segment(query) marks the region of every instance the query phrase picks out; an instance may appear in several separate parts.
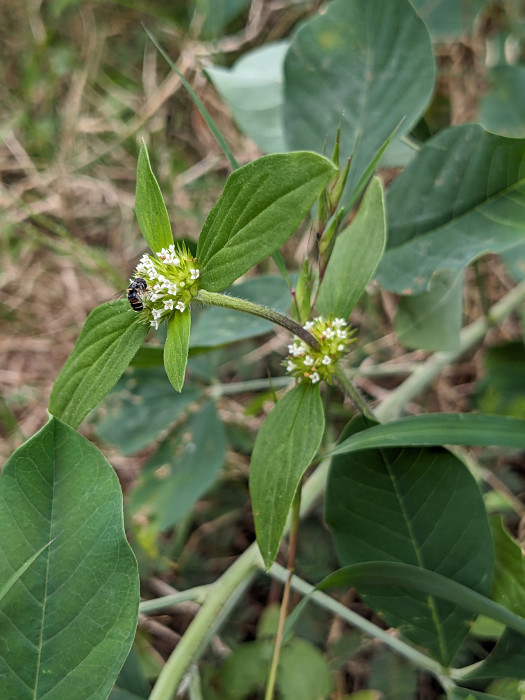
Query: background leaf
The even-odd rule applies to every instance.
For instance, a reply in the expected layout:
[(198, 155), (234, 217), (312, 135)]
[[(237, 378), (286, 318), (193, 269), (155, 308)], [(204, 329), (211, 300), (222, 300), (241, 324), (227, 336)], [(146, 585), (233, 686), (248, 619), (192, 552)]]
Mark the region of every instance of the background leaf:
[(365, 193), (357, 215), (350, 225), (338, 235), (322, 281), (316, 305), (322, 315), (327, 316), (331, 314), (347, 319), (370, 280), (382, 256), (386, 241), (386, 227), (382, 186), (378, 178), (374, 178)]
[(501, 65), (492, 67), (488, 72), (486, 78), (488, 85), (488, 91), (479, 104), (479, 120), (483, 127), (490, 131), (510, 137), (525, 138), (525, 65)]
[(288, 392), (274, 407), (259, 430), (254, 446), (250, 467), (250, 491), (258, 545), (267, 568), (271, 566), (276, 556), (293, 499), (302, 476), (314, 457), (321, 441), (324, 430), (324, 414), (319, 389), (305, 383), (301, 383)]
[(478, 383), (476, 404), (485, 413), (506, 415), (518, 418), (525, 416), (525, 346), (523, 342), (517, 341), (489, 347), (485, 352), (484, 361), (485, 370), (483, 379)]
[(137, 566), (123, 530), (122, 496), (118, 480), (113, 470), (98, 450), (68, 426), (53, 418), (32, 438), (18, 449), (7, 463), (0, 477), (0, 580), (6, 579), (35, 551), (51, 539), (56, 538), (0, 603), (0, 695), (21, 700), (106, 697), (131, 647), (137, 618), (139, 591)]
[[(190, 348), (205, 347), (214, 347), (261, 335), (270, 332), (273, 327), (272, 323), (261, 318), (229, 309), (211, 306), (199, 314), (192, 326), (190, 341)], [(260, 276), (245, 281), (228, 288), (225, 293), (240, 298), (264, 305), (282, 313), (287, 312), (290, 306), (290, 291), (287, 284), (280, 276)]]
[(164, 349), (164, 366), (168, 377), (173, 387), (179, 392), (181, 391), (184, 383), (186, 366), (187, 362), (189, 345), (191, 318), (190, 311), (188, 307), (183, 313), (176, 312), (169, 319), (167, 323), (167, 331)]
[(400, 342), (411, 348), (430, 350), (451, 351), (457, 349), (459, 345), (462, 316), (464, 275), (462, 269), (459, 273), (446, 270), (436, 273), (432, 277), (428, 291), (415, 295), (401, 297), (398, 304), (395, 320), (395, 330)]
[(431, 96), (434, 80), (434, 63), (428, 31), (407, 0), (376, 0), (372, 3), (359, 0), (333, 0), (324, 11), (303, 24), (294, 35), (285, 60), (285, 91), (284, 122), (289, 147), (296, 149), (311, 149), (324, 153), (326, 138), (330, 143), (341, 126), (341, 159), (345, 159), (354, 151), (346, 192), (352, 192), (375, 154), (402, 120), (396, 139), (406, 134), (419, 118)]
[(133, 454), (157, 438), (160, 433), (171, 426), (201, 395), (201, 390), (185, 387), (180, 395), (173, 392), (173, 387), (167, 378), (164, 368), (135, 369), (125, 374), (103, 405), (102, 419), (97, 422), (96, 432), (99, 437), (109, 443), (117, 446), (124, 455)]
[(525, 140), (510, 139), (485, 132), (478, 124), (451, 127), (426, 142), (409, 166), (393, 183), (387, 195), (388, 231), (387, 250), (380, 265), (377, 277), (382, 285), (401, 294), (416, 294), (426, 290), (433, 274), (439, 270), (459, 271), (474, 259), (487, 252), (500, 252), (514, 247), (525, 239), (525, 218), (523, 208), (525, 188)]
[(266, 153), (287, 151), (282, 118), (284, 67), (284, 58), (289, 45), (285, 40), (262, 46), (246, 53), (229, 69), (214, 66), (206, 69), (207, 74), (231, 111), (234, 118), (240, 129)]
[[(326, 500), (326, 519), (332, 531), (341, 563), (345, 565), (374, 561), (401, 562), (437, 572), (484, 594), (489, 592), (493, 560), (491, 535), (481, 493), (469, 470), (455, 456), (442, 449), (388, 449), (366, 450), (334, 458), (329, 475)], [(471, 615), (456, 605), (425, 594), (399, 589), (395, 592), (387, 585), (369, 590), (366, 586), (358, 589), (372, 608), (381, 611), (388, 624), (398, 627), (408, 639), (426, 648), (443, 664), (449, 664), (467, 632)], [(349, 423), (348, 432), (357, 432), (366, 424), (359, 418)]]
[(201, 287), (208, 291), (220, 291), (231, 284), (244, 273), (283, 244), (296, 230), (335, 171), (334, 165), (326, 158), (307, 152), (295, 152), (287, 154), (276, 154), (265, 156), (240, 168), (230, 175), (223, 192), (207, 218), (199, 239), (197, 255), (201, 272)]
[(146, 515), (149, 521), (153, 521), (158, 530), (164, 530), (174, 525), (190, 512), (194, 504), (212, 484), (225, 460), (226, 441), (223, 425), (218, 417), (213, 403), (209, 402), (179, 427), (164, 441), (142, 471), (137, 485), (132, 492), (129, 504), (130, 511), (134, 514)]
[(87, 414), (98, 404), (117, 382), (144, 340), (150, 327), (140, 322), (135, 312), (129, 308), (129, 303), (124, 300), (116, 304), (106, 303), (94, 309), (87, 318), (76, 344), (55, 382), (51, 393), (49, 407), (50, 413), (73, 427), (77, 427)]
[(433, 40), (438, 41), (457, 39), (472, 32), (474, 22), (477, 15), (484, 6), (486, 0), (434, 0), (430, 2), (426, 0), (410, 0), (428, 28)]
[(137, 219), (143, 236), (147, 244), (154, 253), (158, 252), (163, 248), (167, 248), (174, 242), (167, 210), (157, 181), (152, 171), (146, 146), (143, 140), (142, 142), (137, 165), (137, 177), (135, 207)]

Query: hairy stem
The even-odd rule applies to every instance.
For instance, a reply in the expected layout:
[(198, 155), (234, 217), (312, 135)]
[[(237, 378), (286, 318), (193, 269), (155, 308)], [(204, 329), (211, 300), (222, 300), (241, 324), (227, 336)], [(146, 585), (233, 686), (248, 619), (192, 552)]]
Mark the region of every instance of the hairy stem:
[(251, 314), (259, 317), (281, 326), (299, 337), (316, 350), (319, 350), (319, 343), (313, 336), (298, 323), (291, 318), (272, 309), (249, 301), (227, 295), (203, 290), (199, 290), (194, 300)]

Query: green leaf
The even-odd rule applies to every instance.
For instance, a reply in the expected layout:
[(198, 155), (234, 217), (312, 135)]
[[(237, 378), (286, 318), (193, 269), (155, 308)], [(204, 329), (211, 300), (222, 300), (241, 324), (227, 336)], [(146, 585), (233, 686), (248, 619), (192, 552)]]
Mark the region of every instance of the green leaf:
[(68, 426), (53, 417), (36, 435), (18, 449), (7, 463), (0, 477), (0, 586), (33, 553), (51, 540), (50, 545), (1, 601), (0, 612), (2, 631), (0, 643), (0, 693), (3, 698), (61, 700), (65, 698), (106, 698), (132, 644), (136, 624), (139, 599), (139, 585), (136, 561), (124, 535), (121, 490), (114, 471), (97, 449)]
[(525, 449), (525, 420), (491, 415), (473, 414), (454, 414), (438, 413), (406, 417), (358, 432), (340, 443), (331, 453), (335, 455), (373, 448), (411, 446), (427, 446), (448, 444), (486, 446), (499, 445), (512, 448)]
[(152, 171), (146, 146), (143, 140), (141, 147), (137, 167), (137, 178), (135, 208), (137, 218), (141, 232), (147, 244), (154, 253), (158, 252), (163, 248), (167, 248), (174, 243), (168, 214), (159, 185)]
[(316, 306), (325, 317), (331, 314), (344, 318), (348, 317), (364, 291), (382, 257), (386, 241), (386, 229), (383, 193), (379, 178), (374, 178), (365, 193), (357, 215), (351, 224), (338, 235), (321, 284)]
[(140, 323), (136, 312), (130, 309), (127, 302), (123, 301), (116, 304), (106, 303), (94, 309), (87, 318), (76, 344), (53, 386), (50, 398), (49, 410), (53, 415), (73, 427), (77, 427), (84, 418), (106, 395), (116, 383), (127, 367), (147, 335), (149, 328), (146, 324)]
[(445, 270), (437, 273), (432, 277), (428, 291), (416, 295), (401, 297), (398, 303), (395, 321), (395, 328), (399, 341), (408, 347), (413, 348), (437, 351), (452, 351), (457, 349), (459, 345), (462, 316), (463, 288), (464, 275), (462, 270), (458, 273)]
[(523, 342), (517, 341), (490, 347), (486, 349), (484, 360), (484, 376), (477, 388), (477, 405), (486, 413), (513, 416), (517, 418), (525, 416), (525, 346)]
[[(445, 449), (367, 449), (334, 458), (328, 478), (326, 505), (326, 520), (332, 531), (342, 565), (372, 561), (401, 562), (439, 573), (484, 594), (489, 591), (493, 560), (491, 535), (482, 496), (474, 479), (464, 464)], [(426, 648), (443, 664), (448, 665), (467, 632), (471, 616), (455, 604), (436, 599), (433, 595), (394, 591), (390, 585), (358, 589), (372, 608), (381, 611), (388, 624), (399, 627), (404, 635), (413, 642)], [(348, 433), (362, 430), (363, 418), (353, 419), (347, 429)], [(363, 431), (364, 435), (383, 426)]]
[[(196, 0), (195, 5), (199, 14), (203, 16), (204, 21), (200, 27), (200, 37), (206, 40), (213, 39), (218, 39), (227, 33), (226, 30), (229, 24), (250, 4), (250, 0)], [(194, 24), (199, 25), (198, 21)]]
[[(235, 310), (211, 306), (199, 315), (191, 330), (190, 343), (190, 348), (207, 347), (214, 347), (265, 334), (272, 330), (274, 324), (261, 318), (247, 314), (242, 314)], [(282, 313), (286, 312), (290, 305), (290, 291), (286, 283), (282, 278), (275, 276), (261, 276), (237, 284), (229, 288), (226, 293), (238, 298), (262, 304)]]
[(333, 684), (328, 663), (322, 653), (306, 640), (296, 638), (282, 648), (280, 657), (277, 684), (282, 700), (316, 700), (330, 697)]
[(162, 531), (173, 526), (190, 512), (194, 504), (213, 483), (225, 460), (226, 440), (223, 425), (217, 415), (214, 404), (209, 402), (188, 420), (179, 426), (161, 445), (142, 471), (139, 480), (130, 497), (129, 506), (131, 513), (146, 515), (149, 521), (153, 521), (157, 529)]
[(302, 476), (313, 459), (320, 444), (324, 429), (324, 414), (319, 388), (302, 383), (288, 392), (274, 407), (259, 430), (253, 450), (250, 469), (250, 492), (254, 517), (257, 542), (267, 569), (271, 566), (277, 554), (289, 511)]
[(168, 377), (173, 387), (180, 393), (184, 384), (189, 345), (191, 318), (189, 307), (183, 313), (177, 312), (168, 320), (167, 327), (167, 333), (164, 348), (164, 366)]
[(335, 171), (334, 165), (326, 158), (307, 152), (268, 155), (244, 166), (231, 174), (218, 201), (209, 214), (199, 239), (197, 256), (201, 272), (201, 286), (208, 291), (218, 291), (222, 290), (284, 243), (296, 230)]
[(173, 387), (167, 377), (163, 367), (139, 369), (127, 372), (104, 402), (102, 415), (103, 419), (96, 423), (96, 434), (102, 439), (109, 443), (117, 446), (124, 455), (130, 455), (146, 446), (177, 421), (190, 405), (199, 399), (201, 395), (200, 389), (188, 389), (186, 386), (180, 395), (173, 393)]
[(284, 58), (290, 44), (284, 40), (262, 46), (246, 53), (229, 69), (218, 67), (208, 67), (205, 71), (231, 111), (234, 118), (241, 131), (254, 141), (265, 153), (272, 153), (286, 151), (286, 146), (282, 116), (284, 71)]
[(387, 250), (381, 262), (377, 276), (381, 284), (393, 291), (404, 294), (416, 294), (426, 290), (433, 274), (439, 270), (460, 271), (471, 261), (487, 252), (501, 252), (525, 241), (525, 218), (523, 208), (525, 189), (525, 139), (510, 139), (485, 132), (478, 124), (451, 127), (426, 142), (414, 160), (394, 182), (387, 195), (388, 231)]
[(434, 61), (430, 39), (426, 28), (407, 0), (376, 0), (372, 3), (359, 0), (336, 0), (326, 5), (325, 11), (304, 23), (295, 34), (285, 60), (285, 92), (284, 121), (289, 147), (296, 149), (310, 149), (323, 152), (326, 139), (334, 139), (340, 125), (341, 129), (341, 157), (343, 162), (355, 149), (347, 185), (347, 192), (352, 192), (375, 155), (398, 124), (403, 120), (395, 139), (407, 133), (420, 117), (432, 94), (434, 79)]
[(488, 91), (480, 102), (479, 109), (479, 122), (489, 131), (511, 137), (521, 138), (525, 137), (525, 65), (500, 65), (492, 68), (488, 71), (486, 78), (488, 85)]
[(381, 693), (378, 699), (387, 698), (391, 700), (406, 700), (414, 697), (417, 691), (418, 677), (418, 671), (408, 660), (384, 646), (380, 646), (378, 650), (374, 653), (369, 663), (370, 670), (367, 684)]
[(476, 16), (485, 5), (485, 0), (448, 0), (434, 0), (430, 3), (426, 0), (410, 0), (427, 26), (434, 41), (453, 40), (471, 33)]

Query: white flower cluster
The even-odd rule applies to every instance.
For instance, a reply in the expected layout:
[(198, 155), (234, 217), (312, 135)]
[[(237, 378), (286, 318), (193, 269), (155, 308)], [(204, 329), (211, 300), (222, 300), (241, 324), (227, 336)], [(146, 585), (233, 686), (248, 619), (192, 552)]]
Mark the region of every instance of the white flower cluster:
[(145, 315), (151, 326), (158, 329), (160, 323), (176, 311), (184, 312), (191, 300), (198, 292), (198, 281), (200, 273), (195, 260), (184, 246), (178, 248), (173, 244), (163, 249), (154, 257), (144, 253), (135, 270), (135, 278), (143, 278), (148, 286), (142, 295)]
[(352, 337), (355, 332), (343, 318), (330, 318), (326, 320), (320, 316), (306, 323), (303, 328), (310, 332), (319, 344), (319, 350), (315, 350), (303, 340), (294, 336), (288, 347), (289, 356), (285, 363), (287, 371), (295, 377), (315, 384), (323, 380), (330, 383), (337, 362), (346, 351), (349, 345), (356, 339)]

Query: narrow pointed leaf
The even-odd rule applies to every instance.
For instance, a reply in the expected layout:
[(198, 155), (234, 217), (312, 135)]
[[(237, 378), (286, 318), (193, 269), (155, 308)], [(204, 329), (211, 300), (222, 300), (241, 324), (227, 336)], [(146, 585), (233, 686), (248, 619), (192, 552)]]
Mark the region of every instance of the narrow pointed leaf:
[(174, 242), (168, 214), (160, 188), (151, 168), (147, 148), (143, 140), (141, 147), (137, 167), (137, 178), (135, 208), (137, 218), (141, 232), (147, 244), (154, 253), (158, 252), (163, 248), (167, 248)]
[(37, 550), (53, 540), (0, 602), (0, 697), (21, 700), (62, 700), (66, 698), (90, 699), (107, 697), (132, 644), (136, 624), (139, 599), (138, 573), (135, 558), (126, 540), (123, 527), (122, 495), (116, 474), (98, 450), (70, 427), (52, 417), (42, 430), (16, 451), (6, 465), (0, 477), (0, 587)]
[(525, 619), (513, 613), (506, 608), (498, 604), (468, 587), (437, 573), (419, 567), (396, 562), (385, 562), (381, 561), (352, 565), (343, 568), (329, 575), (316, 588), (321, 591), (330, 587), (348, 585), (355, 585), (358, 589), (362, 586), (389, 586), (415, 590), (438, 597), (460, 606), (478, 615), (484, 615), (499, 622), (525, 636)]
[(75, 346), (55, 382), (51, 393), (49, 410), (55, 416), (72, 427), (77, 427), (87, 414), (106, 396), (122, 375), (147, 335), (149, 327), (139, 321), (137, 313), (130, 309), (127, 302), (123, 301), (116, 304), (106, 303), (94, 309), (88, 317)]
[(378, 178), (374, 178), (365, 194), (357, 215), (353, 222), (338, 235), (321, 284), (316, 306), (323, 315), (327, 316), (331, 313), (339, 317), (347, 318), (363, 293), (382, 257), (386, 241), (386, 227), (382, 187)]
[(265, 156), (240, 168), (230, 175), (223, 192), (207, 218), (199, 239), (197, 256), (201, 272), (201, 286), (208, 291), (219, 291), (230, 285), (239, 277), (282, 245), (296, 230), (335, 171), (334, 165), (327, 158), (308, 152), (284, 153)]
[(525, 420), (503, 416), (476, 414), (448, 414), (444, 413), (405, 417), (392, 422), (374, 426), (356, 433), (341, 442), (331, 453), (335, 455), (366, 449), (388, 447), (441, 445), (446, 444), (481, 446), (491, 446), (496, 445), (525, 450)]
[(289, 511), (302, 476), (314, 457), (320, 444), (324, 429), (324, 414), (319, 388), (302, 383), (288, 392), (274, 407), (259, 430), (253, 451), (250, 468), (250, 491), (258, 545), (267, 568), (271, 566), (277, 554)]
[(180, 392), (183, 387), (188, 354), (191, 319), (190, 311), (188, 307), (183, 313), (177, 312), (168, 320), (166, 340), (164, 347), (164, 366), (168, 377), (175, 390)]

